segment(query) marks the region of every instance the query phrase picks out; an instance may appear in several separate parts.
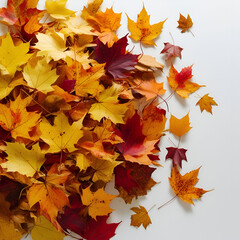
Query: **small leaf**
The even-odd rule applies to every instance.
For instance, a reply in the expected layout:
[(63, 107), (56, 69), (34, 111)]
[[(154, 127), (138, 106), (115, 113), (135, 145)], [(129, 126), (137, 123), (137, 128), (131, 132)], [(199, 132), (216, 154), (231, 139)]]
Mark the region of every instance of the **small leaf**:
[(189, 116), (189, 112), (187, 115), (180, 119), (176, 118), (175, 116), (171, 115), (170, 122), (170, 127), (169, 131), (175, 135), (179, 137), (181, 137), (189, 131), (192, 127), (190, 127)]
[(178, 47), (180, 46), (173, 45), (169, 43), (164, 43), (164, 48), (161, 52), (161, 54), (166, 53), (165, 57), (165, 61), (167, 61), (172, 58), (177, 57), (179, 57), (181, 60), (181, 53), (183, 49), (184, 48)]
[(197, 106), (198, 104), (202, 113), (205, 110), (210, 113), (212, 114), (212, 106), (215, 105), (217, 106), (218, 104), (214, 101), (213, 97), (210, 97), (209, 94), (205, 94), (196, 104)]
[(130, 209), (136, 213), (131, 216), (131, 225), (133, 226), (140, 227), (140, 225), (144, 225), (142, 226), (146, 229), (148, 226), (148, 225), (152, 223), (147, 211), (143, 206), (139, 205), (139, 209), (138, 207), (134, 207)]
[(168, 147), (170, 148), (166, 148), (168, 152), (166, 156), (166, 160), (170, 158), (173, 162), (173, 166), (177, 165), (181, 167), (182, 169), (182, 162), (183, 160), (187, 161), (186, 155), (186, 151), (188, 150), (181, 148)]
[(193, 23), (191, 18), (189, 14), (188, 15), (186, 19), (181, 13), (180, 16), (180, 17), (178, 21), (178, 28), (182, 29), (181, 33), (183, 33), (187, 31), (187, 30), (193, 26)]

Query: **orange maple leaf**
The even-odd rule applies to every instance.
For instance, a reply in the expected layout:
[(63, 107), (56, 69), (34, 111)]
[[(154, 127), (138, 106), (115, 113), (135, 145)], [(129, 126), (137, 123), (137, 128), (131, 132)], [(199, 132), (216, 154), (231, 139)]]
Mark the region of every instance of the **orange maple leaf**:
[(199, 179), (197, 178), (198, 174), (200, 168), (199, 168), (188, 173), (182, 176), (179, 172), (177, 166), (176, 166), (172, 168), (171, 172), (171, 176), (169, 179), (170, 184), (175, 194), (181, 199), (186, 202), (194, 205), (193, 201), (191, 200), (201, 198), (202, 195), (208, 191), (203, 190), (202, 188), (197, 188), (193, 186), (198, 182)]
[(188, 15), (186, 19), (181, 13), (178, 21), (179, 26), (178, 24), (178, 28), (182, 29), (181, 32), (182, 33), (186, 32), (187, 30), (193, 26), (193, 23), (191, 18), (189, 14)]
[(150, 223), (151, 225), (151, 220), (146, 209), (142, 206), (140, 204), (138, 209), (138, 207), (134, 207), (130, 209), (136, 213), (131, 216), (131, 225), (134, 226), (140, 227), (140, 225), (144, 225), (142, 226), (146, 229), (147, 228)]
[(202, 113), (205, 110), (210, 113), (212, 114), (212, 106), (215, 105), (217, 106), (218, 104), (214, 101), (213, 97), (210, 97), (209, 94), (205, 94), (196, 104), (197, 106), (198, 104)]
[(169, 131), (175, 135), (179, 137), (181, 137), (191, 129), (189, 119), (189, 112), (187, 115), (180, 119), (176, 118), (175, 116), (171, 115), (170, 122), (170, 127)]

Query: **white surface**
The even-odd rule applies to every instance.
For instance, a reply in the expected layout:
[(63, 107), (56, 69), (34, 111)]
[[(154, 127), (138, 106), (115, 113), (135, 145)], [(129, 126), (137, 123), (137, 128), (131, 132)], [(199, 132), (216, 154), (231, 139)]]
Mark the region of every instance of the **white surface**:
[[(239, 217), (240, 210), (239, 199), (240, 195), (239, 190), (240, 176), (239, 172), (240, 162), (239, 152), (240, 120), (239, 94), (240, 84), (239, 69), (240, 39), (240, 2), (236, 0), (145, 0), (144, 4), (151, 17), (151, 22), (155, 23), (168, 18), (164, 26), (163, 32), (157, 42), (157, 47), (144, 48), (144, 53), (154, 55), (159, 61), (163, 62), (163, 57), (159, 54), (163, 47), (163, 42), (172, 42), (169, 33), (171, 31), (176, 44), (184, 48), (181, 61), (177, 59), (174, 66), (179, 70), (183, 67), (194, 64), (193, 68), (194, 80), (201, 85), (206, 83), (207, 87), (197, 92), (201, 95), (209, 92), (215, 99), (220, 106), (213, 108), (213, 116), (205, 112), (201, 114), (199, 108), (194, 106), (198, 99), (193, 94), (185, 106), (172, 98), (169, 102), (171, 112), (180, 118), (190, 110), (190, 117), (193, 128), (184, 140), (181, 146), (187, 148), (188, 163), (184, 162), (182, 173), (196, 168), (202, 165), (199, 176), (200, 180), (197, 186), (215, 190), (204, 195), (200, 201), (196, 201), (195, 207), (176, 200), (159, 210), (153, 209), (150, 213), (152, 223), (146, 231), (141, 227), (137, 229), (130, 226), (131, 205), (125, 205), (122, 200), (115, 200), (111, 206), (117, 209), (113, 214), (113, 221), (122, 221), (113, 240), (137, 239), (142, 240), (149, 239), (178, 240), (227, 240), (225, 239), (236, 240), (240, 239)], [(135, 206), (139, 203), (148, 209), (155, 204), (160, 205), (170, 199), (172, 195), (168, 182), (170, 171), (171, 161), (163, 161), (167, 152), (163, 149), (160, 155), (163, 168), (159, 168), (154, 174), (154, 179), (161, 182), (151, 190), (147, 196), (131, 204)], [(142, 8), (142, 1), (136, 0), (105, 0), (102, 10), (113, 5), (115, 12), (125, 12), (134, 20)], [(189, 33), (180, 34), (180, 30), (176, 28), (180, 12), (184, 15), (190, 14), (194, 23), (192, 30), (195, 34), (195, 38)], [(68, 7), (75, 10), (80, 8), (88, 1), (69, 0)], [(128, 33), (125, 13), (122, 17), (122, 27), (118, 32), (121, 37)], [(134, 52), (139, 53), (139, 44), (137, 43)], [(164, 146), (172, 146), (166, 138)], [(166, 80), (164, 76), (158, 80)], [(165, 74), (169, 73), (166, 68)], [(0, 6), (5, 3), (1, 1)]]

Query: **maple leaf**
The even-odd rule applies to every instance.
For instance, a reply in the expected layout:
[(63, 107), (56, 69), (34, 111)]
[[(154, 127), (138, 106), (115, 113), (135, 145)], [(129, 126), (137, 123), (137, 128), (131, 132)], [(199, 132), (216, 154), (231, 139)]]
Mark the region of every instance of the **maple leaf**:
[(126, 203), (131, 203), (133, 198), (135, 197), (142, 196), (146, 195), (148, 190), (150, 190), (156, 183), (151, 177), (152, 173), (157, 169), (155, 168), (150, 168), (150, 167), (146, 165), (142, 165), (135, 163), (127, 162), (125, 163), (120, 165), (116, 167), (115, 167), (114, 171), (115, 175), (115, 188), (119, 191), (120, 195), (120, 197), (122, 197)]
[(108, 224), (107, 222), (108, 216), (97, 216), (95, 220), (87, 215), (81, 214), (85, 209), (85, 208), (80, 201), (77, 196), (72, 195), (70, 196), (71, 208), (66, 206), (64, 213), (65, 214), (59, 214), (58, 219), (58, 221), (64, 230), (67, 234), (70, 230), (78, 234), (85, 239), (90, 240), (108, 240), (114, 236), (115, 235), (115, 231), (119, 223), (112, 223)]
[(98, 64), (88, 69), (87, 71), (83, 69), (81, 71), (77, 78), (75, 86), (76, 95), (84, 97), (87, 97), (89, 93), (90, 94), (93, 96), (95, 96), (105, 88), (101, 85), (100, 86), (99, 80), (105, 73), (105, 72), (104, 68), (105, 64)]
[(145, 96), (147, 101), (160, 95), (163, 95), (166, 91), (163, 87), (163, 81), (162, 83), (158, 83), (155, 79), (155, 78), (152, 72), (147, 72), (149, 73), (141, 73), (135, 76), (134, 82), (135, 86), (133, 86), (134, 90), (135, 90), (144, 96)]
[(75, 12), (66, 8), (65, 5), (67, 4), (67, 0), (46, 0), (45, 5), (47, 10), (51, 17), (55, 18), (56, 19), (65, 19), (70, 16), (74, 14)]
[(141, 164), (149, 165), (153, 162), (149, 159), (148, 154), (152, 154), (152, 153), (155, 149), (156, 140), (150, 141), (145, 141), (146, 137), (142, 132), (143, 125), (141, 121), (140, 117), (136, 112), (133, 117), (127, 120), (126, 124), (121, 126), (120, 129), (119, 136), (125, 141), (122, 143), (117, 144), (117, 146), (118, 150), (122, 153), (126, 161), (135, 162)]
[(144, 135), (145, 135), (147, 140), (157, 140), (162, 136), (167, 118), (165, 116), (165, 111), (162, 109), (160, 109), (152, 104), (150, 104), (150, 105), (145, 108), (144, 108), (142, 116), (143, 122), (143, 126), (142, 131)]
[(209, 94), (205, 94), (196, 104), (197, 105), (199, 105), (201, 112), (205, 110), (210, 113), (212, 114), (212, 106), (215, 105), (217, 106), (218, 104), (214, 101), (213, 97), (210, 97)]
[(48, 63), (51, 59), (52, 59), (56, 61), (66, 58), (66, 55), (65, 50), (68, 48), (65, 46), (65, 42), (63, 34), (55, 32), (46, 32), (45, 34), (41, 33), (38, 33), (36, 37), (38, 41), (34, 47), (42, 51), (38, 51), (37, 55), (40, 56), (45, 56)]
[(175, 135), (179, 137), (181, 137), (189, 131), (192, 127), (190, 127), (189, 116), (189, 112), (187, 115), (180, 119), (176, 118), (175, 116), (171, 115), (170, 122), (170, 127), (169, 131)]
[(178, 21), (179, 26), (178, 24), (178, 28), (182, 29), (181, 32), (182, 33), (186, 32), (187, 30), (193, 26), (193, 23), (191, 18), (189, 14), (188, 15), (186, 19), (181, 13)]
[(96, 220), (97, 220), (96, 217), (99, 216), (103, 216), (107, 215), (113, 211), (114, 210), (110, 208), (109, 205), (111, 202), (116, 196), (108, 194), (102, 189), (98, 189), (96, 192), (92, 192), (90, 189), (90, 187), (87, 188), (82, 190), (82, 194), (81, 197), (82, 203), (86, 206), (88, 206), (88, 212), (90, 216)]
[(59, 77), (56, 73), (56, 69), (50, 70), (52, 69), (51, 65), (47, 64), (45, 59), (43, 57), (43, 59), (37, 62), (36, 66), (32, 66), (29, 62), (24, 68), (23, 73), (24, 78), (27, 82), (28, 86), (44, 93), (45, 93), (49, 92), (54, 90), (51, 86), (58, 78)]
[(165, 61), (167, 61), (172, 58), (175, 57), (179, 57), (181, 60), (181, 51), (184, 49), (178, 46), (174, 45), (173, 45), (167, 42), (168, 43), (164, 43), (164, 48), (161, 52), (161, 54), (164, 53), (166, 53), (165, 57)]
[(103, 1), (104, 0), (90, 0), (88, 1), (88, 5), (86, 8), (85, 5), (82, 11), (81, 16), (81, 17), (86, 20), (90, 17), (88, 16), (94, 16), (96, 14), (100, 7)]
[[(68, 178), (70, 172), (65, 172), (58, 174), (50, 169), (46, 177), (44, 182), (34, 183), (27, 191), (27, 198), (31, 209), (36, 203), (39, 203), (40, 209), (40, 214), (44, 215), (47, 219), (51, 221), (58, 230), (62, 230), (58, 222), (57, 223), (57, 218), (58, 212), (63, 211), (63, 207), (69, 205), (69, 200), (65, 192), (61, 188)], [(54, 168), (54, 165), (51, 167)]]
[(182, 162), (183, 160), (187, 161), (186, 155), (186, 151), (188, 150), (181, 148), (167, 147), (169, 148), (166, 148), (168, 152), (166, 156), (166, 160), (167, 159), (169, 158), (173, 160), (173, 166), (177, 165), (181, 167), (182, 169)]
[(75, 146), (74, 146), (77, 142), (83, 135), (83, 133), (81, 129), (82, 127), (82, 119), (73, 123), (72, 125), (69, 124), (68, 119), (65, 115), (65, 114), (61, 112), (55, 117), (54, 121), (54, 125), (50, 124), (47, 119), (43, 118), (42, 122), (40, 123), (41, 137), (42, 140), (49, 145), (49, 149), (46, 151), (49, 153), (55, 153), (66, 150), (66, 149), (70, 152), (76, 150)]
[(127, 104), (119, 104), (118, 97), (122, 90), (122, 86), (114, 83), (111, 87), (107, 89), (100, 92), (98, 96), (96, 96), (98, 103), (93, 103), (89, 111), (89, 112), (94, 120), (96, 120), (100, 122), (102, 118), (106, 118), (111, 120), (114, 123), (124, 123), (123, 119), (124, 115), (128, 108)]
[(169, 76), (167, 77), (170, 87), (180, 96), (184, 98), (188, 98), (190, 93), (192, 93), (199, 89), (199, 88), (203, 86), (204, 85), (199, 85), (190, 81), (193, 76), (192, 73), (192, 66), (186, 67), (181, 70), (182, 71), (178, 73), (176, 69), (175, 69), (173, 65), (171, 65), (171, 67), (169, 71)]
[(199, 179), (197, 178), (198, 174), (200, 168), (199, 168), (188, 173), (182, 176), (179, 172), (177, 166), (176, 166), (172, 168), (171, 172), (171, 176), (169, 179), (170, 184), (175, 194), (181, 199), (186, 202), (194, 205), (193, 201), (191, 200), (201, 198), (202, 195), (209, 191), (202, 190), (204, 189), (194, 187), (194, 186), (198, 181)]
[(101, 12), (97, 12), (93, 19), (95, 22), (99, 27), (101, 32), (115, 31), (122, 25), (120, 24), (121, 18), (121, 13), (116, 13), (114, 12), (112, 6), (109, 10), (108, 7), (105, 12), (99, 11)]
[(3, 19), (2, 21), (7, 24), (12, 25), (16, 23), (18, 19), (18, 18), (15, 12), (15, 5), (13, 0), (8, 0), (7, 4), (7, 8), (4, 8), (4, 7), (0, 9), (0, 17), (4, 18)]
[(48, 239), (55, 240), (63, 240), (63, 239), (65, 236), (66, 235), (56, 229), (51, 222), (47, 220), (44, 216), (39, 216), (41, 217), (38, 217), (36, 222), (31, 232), (31, 236), (33, 239), (34, 240), (44, 240)]
[(97, 40), (97, 46), (95, 50), (95, 59), (100, 63), (106, 63), (105, 67), (106, 71), (112, 75), (114, 79), (119, 78), (124, 78), (128, 76), (128, 72), (135, 69), (134, 67), (136, 64), (138, 59), (138, 55), (134, 55), (130, 53), (126, 53), (126, 46), (128, 45), (127, 40), (127, 36), (125, 36), (117, 41), (117, 42), (113, 44), (113, 46), (109, 48), (108, 46), (103, 44), (100, 40)]
[(42, 152), (38, 144), (33, 145), (31, 150), (26, 149), (24, 145), (25, 144), (20, 144), (16, 142), (17, 143), (7, 143), (6, 149), (6, 153), (8, 154), (7, 158), (7, 162), (1, 163), (1, 167), (6, 168), (8, 172), (17, 172), (21, 174), (25, 175), (29, 177), (33, 177), (34, 174), (39, 171), (42, 165), (45, 161), (45, 156)]
[(20, 137), (23, 138), (37, 140), (29, 134), (32, 129), (38, 124), (40, 116), (40, 114), (33, 112), (27, 112), (26, 108), (32, 100), (31, 97), (26, 98), (24, 99), (23, 100), (19, 94), (18, 97), (14, 100), (16, 101), (10, 101), (9, 107), (7, 106), (8, 105), (0, 104), (0, 124), (4, 130), (11, 131), (11, 133), (12, 137), (16, 139)]
[(140, 41), (145, 44), (150, 45), (156, 46), (155, 42), (152, 40), (158, 37), (162, 31), (163, 25), (166, 20), (163, 21), (152, 25), (150, 25), (150, 14), (149, 16), (143, 4), (143, 8), (139, 15), (138, 16), (137, 21), (136, 23), (127, 16), (128, 20), (128, 27), (131, 33), (130, 37), (136, 41)]
[(14, 44), (11, 35), (8, 33), (5, 38), (2, 39), (2, 42), (0, 48), (0, 70), (2, 75), (8, 74), (12, 77), (18, 69), (19, 70), (21, 65), (25, 64), (31, 56), (31, 54), (27, 54), (29, 50), (29, 43), (22, 43), (16, 46)]
[(131, 225), (133, 226), (140, 227), (140, 225), (144, 225), (142, 226), (146, 229), (147, 228), (150, 223), (151, 225), (151, 220), (146, 209), (143, 206), (139, 205), (139, 207), (134, 207), (130, 209), (134, 212), (136, 213), (131, 216)]

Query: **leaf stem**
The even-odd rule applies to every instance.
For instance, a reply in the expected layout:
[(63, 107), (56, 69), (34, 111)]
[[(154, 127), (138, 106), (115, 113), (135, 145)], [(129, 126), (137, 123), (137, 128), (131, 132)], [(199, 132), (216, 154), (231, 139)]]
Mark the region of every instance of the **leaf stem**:
[(176, 195), (169, 200), (163, 204), (159, 207), (158, 206), (158, 210), (166, 205), (172, 201), (178, 196)]

